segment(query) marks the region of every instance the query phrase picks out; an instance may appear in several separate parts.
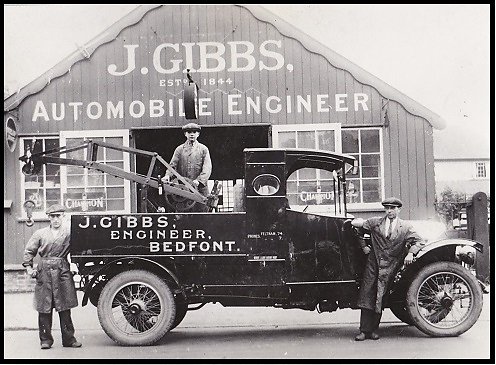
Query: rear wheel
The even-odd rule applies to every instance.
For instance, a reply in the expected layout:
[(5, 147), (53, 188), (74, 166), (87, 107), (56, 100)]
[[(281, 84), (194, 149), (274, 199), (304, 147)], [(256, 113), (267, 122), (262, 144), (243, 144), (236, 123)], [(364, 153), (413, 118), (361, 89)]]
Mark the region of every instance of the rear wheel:
[(482, 309), (482, 293), (476, 278), (467, 270), (458, 264), (450, 262), (437, 262), (424, 267), (412, 282), (407, 293), (407, 310), (415, 326), (423, 332), (429, 335), (438, 337), (445, 336), (457, 336), (465, 332), (472, 327), (479, 317)]
[(172, 328), (176, 314), (176, 304), (172, 293), (167, 284), (156, 275), (144, 270), (130, 270), (117, 275), (106, 284), (101, 293), (97, 308), (99, 320), (103, 329), (107, 335), (120, 345), (133, 346), (151, 345), (160, 339)]

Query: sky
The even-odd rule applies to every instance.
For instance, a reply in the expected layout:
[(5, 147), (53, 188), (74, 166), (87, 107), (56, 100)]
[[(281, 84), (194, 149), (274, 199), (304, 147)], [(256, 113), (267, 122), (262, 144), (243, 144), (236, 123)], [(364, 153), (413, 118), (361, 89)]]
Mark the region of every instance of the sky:
[[(489, 5), (425, 5), (311, 5), (285, 4), (263, 6), (331, 49), (441, 116), (448, 124), (444, 130), (434, 131), (434, 145), (435, 157), (489, 157), (490, 145), (490, 10)], [(134, 9), (136, 5), (4, 5), (4, 87), (15, 90), (27, 84)]]

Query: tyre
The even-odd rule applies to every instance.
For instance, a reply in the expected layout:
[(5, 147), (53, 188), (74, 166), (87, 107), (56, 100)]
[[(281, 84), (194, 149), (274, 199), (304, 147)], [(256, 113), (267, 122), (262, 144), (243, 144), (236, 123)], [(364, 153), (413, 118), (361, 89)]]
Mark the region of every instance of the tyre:
[(409, 325), (414, 325), (414, 323), (408, 312), (407, 308), (404, 302), (398, 302), (396, 303), (391, 303), (390, 305), (390, 309), (395, 316), (400, 320), (405, 323)]
[(187, 312), (188, 307), (187, 304), (182, 301), (176, 301), (176, 314), (173, 325), (172, 326), (170, 330), (174, 329), (175, 328), (181, 323), (185, 316)]
[(465, 332), (472, 327), (479, 317), (482, 309), (482, 292), (474, 275), (460, 265), (452, 262), (438, 262), (429, 265), (420, 270), (408, 289), (407, 296), (407, 310), (415, 326), (423, 332), (431, 336), (440, 337), (457, 336)]
[(130, 270), (117, 275), (109, 281), (102, 290), (98, 304), (97, 310), (100, 323), (107, 335), (120, 345), (129, 346), (137, 346), (150, 345), (161, 339), (172, 327), (176, 314), (176, 305), (172, 292), (166, 283), (156, 275), (144, 270)]

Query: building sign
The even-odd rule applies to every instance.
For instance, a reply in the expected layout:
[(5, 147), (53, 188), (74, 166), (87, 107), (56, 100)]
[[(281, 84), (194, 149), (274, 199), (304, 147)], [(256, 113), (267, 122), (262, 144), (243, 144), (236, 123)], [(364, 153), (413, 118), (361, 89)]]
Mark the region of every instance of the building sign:
[(18, 139), (18, 135), (16, 123), (14, 117), (9, 115), (6, 119), (5, 126), (5, 135), (7, 146), (10, 152), (14, 152), (15, 148), (16, 148)]
[(334, 197), (335, 193), (331, 182), (323, 182), (318, 186), (313, 182), (305, 183), (301, 181), (298, 187), (298, 198), (297, 205), (325, 205), (334, 204)]
[(63, 199), (64, 205), (69, 212), (106, 211), (106, 199), (105, 192), (89, 192), (87, 193), (67, 193), (63, 194)]
[[(239, 228), (242, 224), (243, 217), (228, 215), (207, 215), (201, 216), (196, 214), (186, 215), (165, 214), (101, 215), (72, 215), (72, 235), (71, 245), (74, 251), (86, 254), (103, 254), (114, 255), (136, 254), (159, 255), (201, 255), (240, 254), (242, 235)], [(226, 227), (235, 227), (227, 230)]]
[(217, 42), (204, 42), (162, 43), (150, 50), (143, 44), (123, 44), (124, 61), (119, 64), (112, 60), (113, 54), (109, 54), (105, 77), (113, 83), (132, 76), (133, 82), (141, 82), (155, 91), (156, 96), (158, 90), (163, 97), (150, 99), (126, 98), (118, 93), (112, 100), (99, 99), (95, 100), (69, 100), (50, 103), (38, 99), (35, 103), (31, 118), (33, 122), (45, 122), (70, 120), (77, 121), (83, 119), (106, 121), (112, 121), (126, 119), (157, 118), (157, 124), (165, 117), (184, 117), (183, 90), (190, 83), (186, 76), (187, 68), (199, 87), (198, 96), (198, 116), (214, 116), (215, 103), (222, 105), (224, 115), (235, 116), (245, 116), (265, 114), (288, 114), (319, 113), (324, 114), (371, 110), (371, 97), (368, 93), (348, 91), (345, 85), (337, 85), (336, 90), (343, 90), (334, 94), (329, 94), (329, 85), (338, 81), (322, 79), (320, 88), (312, 85), (298, 91), (278, 88), (272, 92), (267, 92), (267, 84), (264, 88), (254, 83), (237, 85), (235, 80), (241, 80), (246, 73), (254, 75), (265, 75), (268, 79), (280, 77), (293, 78), (293, 74), (305, 65), (296, 66), (284, 59), (283, 40), (269, 39), (257, 44), (249, 41)]

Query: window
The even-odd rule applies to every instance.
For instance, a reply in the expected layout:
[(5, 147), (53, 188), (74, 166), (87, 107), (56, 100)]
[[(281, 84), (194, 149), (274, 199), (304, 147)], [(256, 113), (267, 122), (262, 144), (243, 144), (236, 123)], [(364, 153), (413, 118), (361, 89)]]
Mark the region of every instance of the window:
[(475, 177), (478, 178), (485, 178), (487, 177), (486, 164), (485, 162), (476, 162), (475, 164), (476, 172)]
[[(62, 184), (62, 199), (66, 206), (76, 211), (80, 209), (92, 211), (103, 211), (115, 213), (125, 213), (130, 212), (130, 181), (91, 169), (84, 169), (78, 166), (61, 166)], [(65, 131), (61, 132), (60, 144), (64, 146), (72, 146), (80, 144), (89, 139), (121, 146), (129, 146), (129, 132), (125, 130), (112, 130), (108, 131)], [(98, 148), (97, 162), (116, 167), (129, 171), (129, 153), (102, 147)], [(70, 158), (85, 160), (87, 149), (83, 149), (67, 153), (65, 157)]]
[[(368, 204), (376, 204), (381, 202), (383, 194), (382, 130), (376, 127), (356, 128), (341, 128), (341, 124), (330, 124), (280, 125), (273, 127), (273, 147), (288, 148), (302, 148), (319, 149), (348, 154), (356, 158), (360, 166), (356, 175), (347, 174), (347, 203)], [(287, 185), (287, 194), (290, 205), (320, 205), (324, 206), (334, 204), (334, 197), (333, 190), (335, 181), (331, 173), (324, 170), (306, 168), (297, 171), (288, 178)]]
[[(35, 204), (33, 210), (33, 218), (46, 218), (45, 212), (48, 206), (60, 202), (60, 166), (51, 164), (42, 165), (40, 174), (28, 176), (23, 174), (21, 176), (21, 187), (22, 201), (32, 200)], [(20, 150), (21, 156), (26, 154), (28, 150), (35, 153), (59, 147), (59, 137), (38, 137), (20, 138)], [(26, 213), (23, 210), (23, 217), (26, 217)]]
[[(76, 166), (44, 164), (39, 174), (30, 176), (22, 174), (21, 183), (22, 201), (32, 200), (36, 203), (33, 212), (33, 218), (41, 219), (46, 218), (45, 212), (48, 206), (57, 203), (62, 203), (71, 211), (104, 211), (114, 213), (130, 213), (130, 181), (110, 175)], [(35, 153), (65, 146), (72, 146), (80, 144), (86, 139), (91, 139), (97, 141), (104, 141), (116, 145), (129, 146), (129, 132), (125, 130), (112, 130), (110, 131), (62, 131), (60, 136), (40, 137), (26, 137), (20, 139), (21, 145), (20, 152), (23, 156), (29, 150)], [(121, 168), (129, 171), (129, 154), (105, 148), (99, 148), (97, 161)], [(86, 160), (86, 148), (61, 155), (62, 157)], [(23, 217), (27, 217), (24, 210)]]
[(280, 182), (278, 178), (271, 174), (263, 174), (256, 177), (253, 182), (253, 188), (256, 193), (263, 196), (268, 196), (276, 194), (279, 190), (280, 186)]
[(359, 168), (356, 175), (347, 174), (347, 203), (376, 203), (382, 200), (383, 181), (382, 154), (382, 140), (379, 128), (342, 129), (342, 152), (351, 155), (357, 159)]

